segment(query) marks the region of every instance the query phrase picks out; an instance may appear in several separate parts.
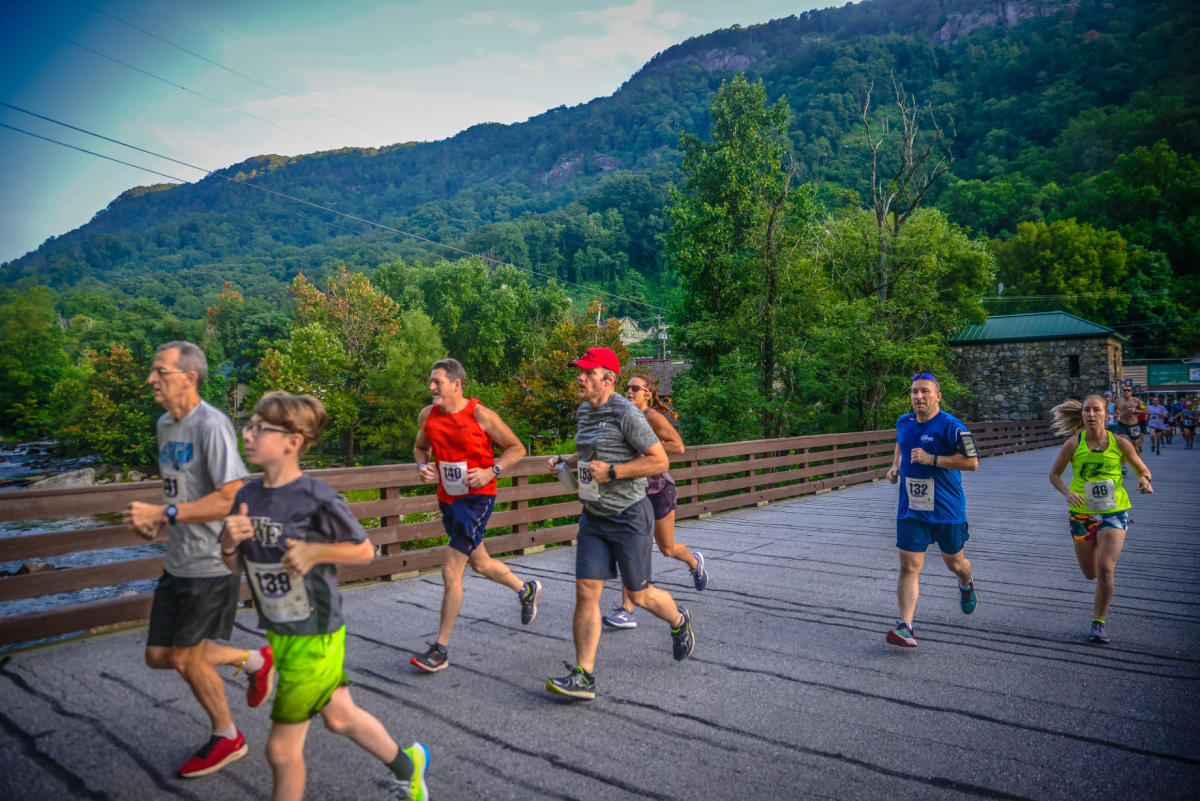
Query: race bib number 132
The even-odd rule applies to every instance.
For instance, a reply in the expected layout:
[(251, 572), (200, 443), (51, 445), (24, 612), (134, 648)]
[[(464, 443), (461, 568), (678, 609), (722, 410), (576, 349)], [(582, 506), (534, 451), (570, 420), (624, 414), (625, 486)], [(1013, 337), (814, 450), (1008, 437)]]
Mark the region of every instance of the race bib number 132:
[(918, 511), (935, 511), (935, 484), (932, 478), (922, 479), (906, 477), (906, 490), (909, 510)]

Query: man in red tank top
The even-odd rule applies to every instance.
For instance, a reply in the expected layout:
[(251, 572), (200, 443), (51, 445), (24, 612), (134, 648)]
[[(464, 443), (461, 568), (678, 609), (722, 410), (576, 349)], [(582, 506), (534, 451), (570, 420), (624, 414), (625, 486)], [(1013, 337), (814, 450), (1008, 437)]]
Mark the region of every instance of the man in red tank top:
[[(464, 398), (465, 371), (457, 360), (445, 359), (434, 363), (429, 384), (433, 402), (419, 413), (414, 453), (422, 480), (437, 483), (437, 495), (444, 528), (450, 538), (442, 568), (444, 589), (438, 637), (426, 653), (412, 658), (411, 664), (427, 672), (436, 672), (448, 666), (448, 640), (463, 602), (462, 576), (468, 561), (474, 571), (517, 592), (523, 626), (535, 619), (543, 584), (538, 581), (521, 581), (504, 562), (491, 558), (481, 540), (495, 503), (497, 477), (524, 457), (525, 448), (501, 418), (474, 398)], [(498, 459), (494, 455), (494, 445), (504, 449)]]

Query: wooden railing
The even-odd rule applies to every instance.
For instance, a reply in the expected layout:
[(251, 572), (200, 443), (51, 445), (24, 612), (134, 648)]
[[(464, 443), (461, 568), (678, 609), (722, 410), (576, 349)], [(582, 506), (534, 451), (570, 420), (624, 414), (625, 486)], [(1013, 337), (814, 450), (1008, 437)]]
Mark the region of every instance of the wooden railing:
[[(678, 518), (695, 517), (875, 480), (883, 476), (893, 457), (894, 430), (883, 430), (698, 446), (673, 459), (671, 469), (679, 490)], [(379, 520), (368, 533), (380, 552), (369, 565), (340, 567), (341, 582), (393, 578), (441, 566), (444, 546), (413, 548), (414, 541), (443, 536), (433, 485), (421, 485), (414, 464), (316, 470), (311, 473), (340, 491), (375, 490), (380, 498), (349, 504), (358, 518)], [(90, 518), (82, 527), (64, 531), (0, 538), (0, 562), (27, 562), (81, 552), (145, 545), (146, 541), (119, 523), (119, 513), (133, 500), (160, 502), (162, 489), (156, 480), (85, 488), (34, 490), (0, 493), (0, 522)], [(493, 530), (509, 526), (512, 531), (487, 538), (490, 554), (522, 552), (575, 540), (580, 503), (546, 472), (546, 457), (527, 457), (506, 473), (489, 526)], [(30, 641), (147, 619), (152, 593), (142, 592), (96, 601), (69, 604), (42, 611), (0, 617), (0, 645)], [(67, 592), (112, 587), (158, 577), (163, 570), (162, 555), (0, 577), (0, 603)], [(1045, 421), (971, 424), (981, 456), (1045, 447), (1058, 443)], [(248, 587), (243, 583), (242, 598), (249, 600)]]

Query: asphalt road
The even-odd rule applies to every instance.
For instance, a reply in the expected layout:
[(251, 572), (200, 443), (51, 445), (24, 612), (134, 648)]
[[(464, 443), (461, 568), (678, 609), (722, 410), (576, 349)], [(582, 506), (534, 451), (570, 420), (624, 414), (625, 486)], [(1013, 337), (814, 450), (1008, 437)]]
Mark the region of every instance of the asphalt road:
[[(1200, 793), (1200, 526), (1194, 508), (1200, 476), (1200, 451), (1184, 451), (1179, 439), (1162, 456), (1146, 455), (1155, 475), (1156, 495), (1135, 497), (1129, 536), (1117, 568), (1117, 597), (1109, 616), (1110, 646), (1087, 643), (1092, 591), (1073, 559), (1063, 501), (1045, 480), (1053, 449), (991, 458), (966, 480), (979, 608), (969, 617), (960, 613), (954, 579), (933, 552), (926, 564), (915, 628), (920, 647), (902, 650), (883, 642), (895, 616), (894, 488), (883, 482), (680, 524), (676, 538), (706, 554), (712, 578), (707, 592), (695, 592), (683, 564), (654, 557), (657, 582), (693, 611), (698, 646), (691, 660), (673, 663), (667, 626), (641, 612), (639, 629), (604, 633), (597, 662), (598, 700), (576, 704), (546, 694), (542, 684), (572, 658), (573, 548), (560, 548), (511, 560), (517, 575), (545, 582), (539, 619), (524, 629), (511, 592), (474, 575), (466, 580), (466, 601), (451, 643), (451, 667), (435, 675), (418, 674), (407, 661), (435, 636), (442, 581), (435, 574), (345, 592), (353, 696), (405, 744), (417, 738), (431, 747), (430, 789), (434, 799), (1066, 799), (1195, 799)], [(267, 799), (271, 775), (262, 750), (269, 727), (268, 711), (245, 709), (242, 679), (226, 684), (232, 710), (252, 749), (247, 757), (206, 778), (177, 780), (172, 772), (207, 736), (207, 719), (178, 676), (143, 666), (144, 629), (18, 652), (0, 660), (0, 799)], [(382, 765), (315, 722), (306, 747), (309, 799), (382, 799)], [(253, 613), (241, 614), (234, 644), (260, 646)], [(614, 584), (605, 595), (606, 609), (618, 600)]]

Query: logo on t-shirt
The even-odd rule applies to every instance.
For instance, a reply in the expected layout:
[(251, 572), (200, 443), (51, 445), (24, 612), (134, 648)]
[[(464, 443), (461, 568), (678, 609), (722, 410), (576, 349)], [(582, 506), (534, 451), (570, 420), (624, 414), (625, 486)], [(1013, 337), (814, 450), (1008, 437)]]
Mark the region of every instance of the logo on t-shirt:
[(254, 539), (265, 547), (273, 547), (277, 545), (279, 540), (283, 533), (283, 524), (274, 522), (270, 518), (256, 516), (250, 518), (253, 527)]
[(159, 462), (163, 464), (170, 464), (173, 469), (177, 471), (194, 459), (194, 445), (190, 442), (168, 441), (159, 452)]

